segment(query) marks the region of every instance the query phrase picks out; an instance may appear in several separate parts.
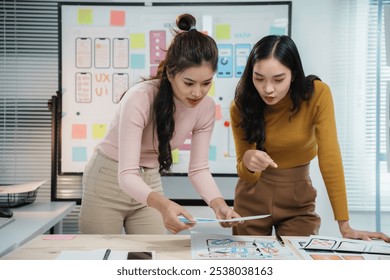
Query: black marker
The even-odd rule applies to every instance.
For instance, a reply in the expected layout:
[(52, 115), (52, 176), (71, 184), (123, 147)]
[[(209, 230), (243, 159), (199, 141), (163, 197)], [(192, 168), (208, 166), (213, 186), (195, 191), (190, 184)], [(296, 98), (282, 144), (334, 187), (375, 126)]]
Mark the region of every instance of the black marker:
[(108, 260), (109, 256), (111, 252), (111, 250), (109, 249), (107, 249), (104, 255), (103, 260)]
[(282, 238), (280, 237), (282, 236), (276, 235), (276, 237), (277, 241), (281, 244), (280, 245), (284, 247), (285, 245), (285, 244)]

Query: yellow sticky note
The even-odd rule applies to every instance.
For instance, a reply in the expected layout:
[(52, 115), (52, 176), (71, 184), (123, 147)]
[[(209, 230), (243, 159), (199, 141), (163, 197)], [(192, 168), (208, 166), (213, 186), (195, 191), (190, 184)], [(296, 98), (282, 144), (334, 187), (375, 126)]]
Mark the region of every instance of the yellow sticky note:
[(93, 139), (102, 139), (106, 134), (107, 129), (107, 125), (105, 124), (93, 124), (92, 127), (92, 135)]
[(141, 49), (145, 48), (145, 34), (143, 33), (132, 33), (134, 34), (130, 34), (130, 48), (133, 49)]
[(78, 16), (77, 21), (78, 19), (78, 24), (92, 24), (93, 22), (93, 13), (92, 9), (79, 9), (78, 12)]
[(215, 84), (213, 81), (212, 84), (208, 93), (209, 96), (214, 97), (215, 95)]
[(216, 25), (216, 39), (219, 40), (229, 40), (231, 37), (231, 26), (228, 24), (220, 24)]
[(179, 163), (179, 151), (180, 150), (176, 149), (171, 151), (172, 155), (172, 160), (174, 164)]

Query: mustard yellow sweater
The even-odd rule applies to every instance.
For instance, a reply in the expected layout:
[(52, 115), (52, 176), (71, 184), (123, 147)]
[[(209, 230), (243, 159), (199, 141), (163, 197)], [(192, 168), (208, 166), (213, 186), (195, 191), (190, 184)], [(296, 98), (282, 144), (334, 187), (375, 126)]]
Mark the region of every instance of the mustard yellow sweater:
[[(346, 192), (345, 180), (341, 156), (337, 136), (333, 101), (329, 87), (324, 83), (320, 81), (315, 81), (315, 91), (310, 101), (303, 101), (299, 112), (295, 114), (290, 123), (289, 118), (291, 113), (292, 101), (288, 95), (276, 104), (271, 106), (267, 106), (265, 110), (265, 120), (266, 138), (264, 147), (271, 158), (273, 159), (280, 169), (292, 168), (306, 164), (318, 155), (318, 160), (320, 169), (332, 207), (335, 219), (338, 220), (349, 220)], [(230, 110), (233, 134), (235, 140), (235, 144), (237, 159), (237, 172), (239, 177), (249, 182), (256, 182), (262, 174), (257, 172), (253, 173), (248, 170), (244, 165), (242, 161), (244, 153), (248, 150), (256, 149), (256, 144), (250, 144), (244, 140), (245, 133), (243, 129), (237, 126), (240, 120), (239, 112), (234, 102), (233, 102)]]

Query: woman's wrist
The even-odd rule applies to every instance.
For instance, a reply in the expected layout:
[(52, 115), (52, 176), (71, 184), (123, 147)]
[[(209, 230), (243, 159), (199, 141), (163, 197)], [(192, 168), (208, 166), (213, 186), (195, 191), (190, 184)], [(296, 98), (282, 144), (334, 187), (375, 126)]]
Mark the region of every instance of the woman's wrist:
[(210, 201), (209, 206), (215, 211), (213, 212), (217, 212), (220, 208), (225, 206), (227, 205), (223, 197), (217, 197)]
[(166, 208), (167, 204), (168, 201), (169, 203), (169, 199), (163, 196), (156, 192), (152, 192), (154, 191), (150, 192), (147, 198), (147, 205), (153, 208), (154, 208), (160, 212), (162, 212), (162, 209)]
[(340, 231), (343, 236), (351, 229), (349, 223), (349, 221), (347, 220), (340, 220), (338, 221), (339, 229)]

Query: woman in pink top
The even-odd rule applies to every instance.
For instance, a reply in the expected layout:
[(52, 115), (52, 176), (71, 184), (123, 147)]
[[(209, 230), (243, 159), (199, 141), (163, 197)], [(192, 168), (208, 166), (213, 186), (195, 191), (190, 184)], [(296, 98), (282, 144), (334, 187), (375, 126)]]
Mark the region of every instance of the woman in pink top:
[[(215, 40), (195, 29), (196, 19), (187, 13), (177, 17), (177, 27), (184, 32), (177, 32), (154, 79), (146, 80), (133, 86), (122, 98), (117, 111), (106, 136), (96, 149), (85, 169), (83, 177), (83, 193), (79, 224), (81, 233), (117, 234), (123, 231), (129, 234), (165, 234), (165, 228), (174, 234), (189, 228), (194, 224), (184, 223), (177, 218), (181, 215), (193, 222), (193, 217), (181, 206), (164, 196), (161, 181), (161, 174), (170, 172), (172, 164), (171, 151), (179, 147), (191, 133), (191, 151), (188, 174), (190, 180), (199, 194), (214, 211), (217, 219), (227, 219), (239, 217), (225, 202), (209, 170), (208, 161), (208, 153), (211, 136), (214, 125), (215, 103), (207, 94), (212, 84), (212, 80), (217, 67), (218, 52)], [(224, 227), (231, 227), (231, 223), (220, 223)]]

